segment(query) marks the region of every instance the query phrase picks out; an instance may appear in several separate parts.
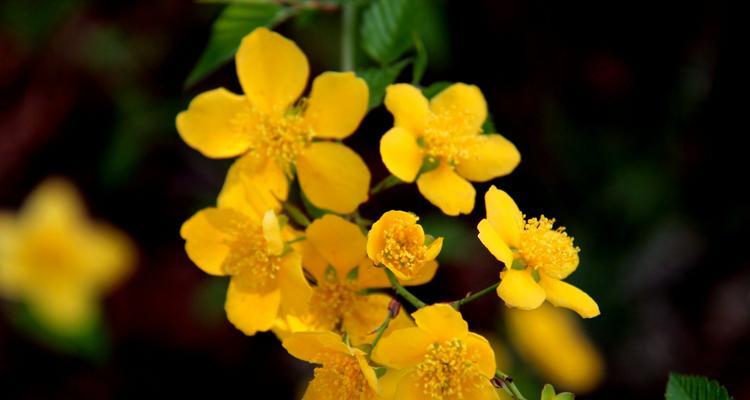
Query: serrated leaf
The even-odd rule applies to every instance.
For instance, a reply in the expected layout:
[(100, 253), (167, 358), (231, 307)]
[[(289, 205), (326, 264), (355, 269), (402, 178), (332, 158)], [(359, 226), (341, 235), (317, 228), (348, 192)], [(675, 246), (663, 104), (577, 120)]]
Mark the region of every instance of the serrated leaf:
[(732, 399), (727, 390), (716, 381), (699, 376), (693, 376), (677, 374), (670, 374), (665, 395), (665, 400), (728, 400)]
[(396, 60), (413, 45), (412, 34), (415, 27), (416, 13), (416, 4), (414, 0), (376, 0), (363, 12), (361, 32), (362, 47), (367, 54), (382, 65), (386, 65)]
[(191, 86), (215, 70), (233, 57), (243, 37), (250, 33), (256, 28), (263, 26), (272, 27), (280, 23), (291, 15), (291, 10), (278, 4), (260, 4), (230, 4), (224, 9), (214, 23), (212, 29), (207, 46), (186, 81), (185, 86)]
[(440, 81), (432, 84), (422, 89), (423, 95), (429, 99), (433, 97), (454, 83), (446, 81)]
[(409, 58), (384, 68), (374, 68), (358, 71), (357, 75), (364, 79), (367, 83), (369, 88), (369, 95), (368, 110), (373, 108), (381, 104), (384, 96), (386, 87), (390, 84), (394, 82), (401, 72), (411, 61)]

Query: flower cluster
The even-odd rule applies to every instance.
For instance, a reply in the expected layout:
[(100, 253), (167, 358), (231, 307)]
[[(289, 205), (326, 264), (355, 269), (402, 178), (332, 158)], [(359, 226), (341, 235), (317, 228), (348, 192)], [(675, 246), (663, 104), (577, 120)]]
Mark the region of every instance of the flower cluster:
[[(579, 249), (563, 228), (554, 228), (554, 218), (525, 218), (508, 194), (493, 186), (485, 195), (486, 218), (478, 224), (478, 238), (502, 264), (499, 281), (486, 290), (452, 303), (425, 304), (406, 288), (429, 282), (436, 273), (443, 240), (426, 234), (416, 214), (392, 209), (370, 222), (356, 211), (371, 195), (369, 170), (359, 155), (340, 142), (357, 130), (367, 111), (368, 85), (352, 72), (326, 72), (314, 79), (309, 96), (300, 98), (310, 73), (307, 58), (292, 40), (260, 27), (244, 38), (236, 54), (237, 73), (244, 95), (236, 95), (222, 88), (198, 95), (176, 119), (177, 130), (186, 143), (211, 158), (239, 157), (229, 170), (215, 207), (201, 210), (183, 224), (181, 231), (189, 258), (207, 274), (231, 277), (225, 305), (228, 320), (247, 335), (273, 330), (292, 356), (319, 365), (304, 397), (308, 399), (497, 399), (502, 390), (518, 398), (518, 390), (506, 374), (496, 371), (495, 355), (487, 339), (471, 331), (459, 310), (461, 305), (494, 289), (507, 306), (523, 310), (539, 308), (546, 300), (557, 306), (573, 309), (586, 319), (600, 314), (596, 303), (582, 291), (562, 281), (578, 267)], [(472, 182), (483, 182), (511, 173), (521, 160), (517, 148), (500, 134), (482, 132), (488, 108), (479, 88), (457, 82), (428, 100), (416, 86), (397, 83), (386, 88), (385, 105), (394, 117), (394, 126), (380, 139), (380, 154), (393, 179), (416, 183), (421, 195), (449, 216), (472, 212), (476, 195)], [(320, 212), (312, 222), (292, 201), (299, 197)], [(417, 309), (409, 315), (401, 310), (393, 292)], [(289, 196), (295, 180), (299, 184), (300, 196)]]

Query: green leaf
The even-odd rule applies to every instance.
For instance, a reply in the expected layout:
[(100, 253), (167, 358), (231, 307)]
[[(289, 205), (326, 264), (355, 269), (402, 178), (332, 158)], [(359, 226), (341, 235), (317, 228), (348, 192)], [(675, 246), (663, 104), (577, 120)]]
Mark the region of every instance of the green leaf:
[(381, 104), (384, 96), (386, 87), (395, 81), (405, 66), (411, 62), (411, 59), (406, 59), (384, 68), (373, 68), (362, 70), (357, 72), (357, 75), (364, 79), (367, 83), (369, 88), (369, 96), (368, 111)]
[(415, 27), (416, 5), (415, 0), (375, 0), (363, 13), (361, 30), (362, 42), (362, 47), (367, 54), (382, 65), (386, 65), (396, 60), (413, 45), (412, 34)]
[(414, 34), (414, 44), (416, 51), (416, 56), (415, 61), (413, 66), (412, 83), (414, 85), (419, 85), (426, 70), (428, 63), (428, 54), (423, 42), (421, 38), (416, 34)]
[(497, 129), (494, 123), (494, 119), (490, 113), (488, 113), (485, 121), (482, 126), (482, 129), (483, 133), (489, 134), (493, 133), (497, 133)]
[(422, 91), (423, 95), (429, 99), (433, 97), (454, 83), (446, 81), (440, 81), (432, 84), (427, 87), (423, 88)]
[(714, 380), (710, 380), (704, 377), (675, 374), (670, 374), (665, 395), (665, 400), (728, 400), (732, 399), (727, 390)]
[(230, 4), (222, 12), (212, 26), (212, 32), (205, 50), (184, 84), (189, 87), (199, 81), (233, 57), (243, 37), (257, 28), (262, 26), (273, 27), (288, 18), (293, 13), (290, 9), (274, 3), (270, 4)]

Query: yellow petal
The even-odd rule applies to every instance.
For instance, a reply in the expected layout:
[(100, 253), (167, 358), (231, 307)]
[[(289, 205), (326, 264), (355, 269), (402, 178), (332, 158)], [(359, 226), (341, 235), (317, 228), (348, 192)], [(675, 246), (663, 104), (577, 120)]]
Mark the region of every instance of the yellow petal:
[[(389, 288), (391, 285), (384, 269), (373, 266), (371, 260), (367, 259), (360, 264), (358, 274), (357, 282), (359, 287), (366, 288)], [(409, 280), (398, 280), (404, 286), (416, 286), (424, 284), (431, 281), (434, 277), (439, 264), (433, 260), (425, 262), (415, 277)]]
[(478, 237), (484, 246), (500, 261), (504, 264), (506, 268), (510, 268), (513, 260), (513, 254), (511, 250), (487, 219), (482, 219), (478, 225), (478, 230), (479, 232)]
[(360, 264), (365, 257), (366, 238), (358, 226), (336, 215), (326, 214), (321, 218), (314, 221), (306, 228), (306, 237), (325, 260), (337, 270), (340, 278), (344, 277), (349, 271)]
[(510, 174), (520, 162), (520, 154), (513, 144), (502, 136), (498, 134), (478, 135), (468, 149), (469, 157), (458, 164), (456, 169), (459, 174), (470, 181), (481, 182), (485, 182), (495, 178)]
[(368, 101), (368, 87), (365, 81), (351, 72), (325, 72), (317, 77), (313, 82), (307, 109), (304, 116), (314, 131), (314, 136), (321, 138), (343, 139), (351, 134), (356, 130), (367, 111)]
[(383, 162), (390, 173), (405, 182), (413, 182), (423, 163), (423, 152), (412, 133), (401, 127), (394, 127), (383, 135), (380, 142), (380, 152)]
[(491, 383), (489, 379), (485, 380), (478, 386), (469, 386), (464, 393), (464, 398), (468, 399), (485, 400), (496, 400), (500, 399), (498, 392)]
[(401, 381), (405, 376), (414, 370), (410, 368), (406, 368), (404, 369), (388, 369), (386, 373), (379, 380), (380, 389), (379, 398), (383, 400), (395, 400), (396, 392)]
[(438, 342), (446, 341), (456, 338), (462, 339), (468, 334), (468, 324), (462, 317), (460, 313), (451, 306), (447, 304), (436, 304), (427, 306), (415, 311), (412, 315), (417, 326), (429, 334), (433, 341)]
[(534, 279), (528, 269), (522, 270), (508, 269), (500, 273), (501, 281), (497, 289), (498, 296), (505, 302), (507, 306), (519, 308), (525, 310), (529, 310), (537, 308), (545, 301), (545, 291)]
[(282, 253), (284, 245), (281, 233), (281, 230), (278, 219), (273, 210), (267, 210), (263, 216), (262, 225), (263, 236), (266, 241), (269, 253), (273, 255), (279, 255)]
[(592, 318), (598, 316), (600, 312), (598, 305), (589, 295), (574, 286), (562, 281), (541, 274), (542, 276), (539, 283), (544, 290), (548, 301), (556, 306), (570, 309), (576, 312), (583, 318)]
[(419, 218), (415, 214), (397, 210), (390, 210), (385, 213), (376, 221), (373, 224), (367, 235), (367, 254), (370, 259), (380, 263), (380, 257), (385, 245), (385, 231), (396, 224), (402, 224), (411, 225), (416, 224)]
[(135, 262), (136, 254), (135, 245), (124, 233), (109, 225), (103, 224), (98, 224), (93, 226), (87, 236), (86, 260), (87, 280), (90, 285), (101, 291), (109, 290), (124, 280), (132, 271)]
[(500, 237), (509, 247), (518, 247), (520, 236), (524, 226), (523, 215), (514, 201), (507, 193), (497, 188), (493, 185), (485, 194), (485, 203), (487, 219)]
[(372, 360), (380, 364), (388, 367), (397, 369), (411, 367), (416, 365), (421, 362), (429, 346), (432, 342), (432, 338), (421, 328), (414, 327), (396, 330), (381, 339), (377, 344), (372, 353)]
[(14, 215), (0, 210), (0, 266), (0, 297), (11, 299), (17, 298), (21, 290), (21, 284), (19, 278), (20, 269), (13, 267), (16, 263), (10, 260), (13, 249), (17, 240), (18, 230)]
[(240, 290), (231, 279), (225, 304), (225, 308), (228, 320), (238, 329), (242, 331), (245, 335), (251, 336), (260, 331), (266, 331), (270, 330), (277, 316), (281, 299), (281, 292), (277, 289), (266, 292), (251, 292)]
[[(388, 313), (388, 306), (392, 299), (390, 296), (383, 294), (372, 294), (370, 295), (362, 296), (356, 304), (356, 306), (351, 307), (349, 314), (344, 317), (343, 324), (343, 330), (350, 334), (351, 344), (356, 345), (364, 343), (371, 343), (375, 336), (373, 333), (380, 325), (386, 317)], [(389, 326), (387, 332), (393, 329)]]
[(59, 286), (53, 291), (48, 287), (43, 290), (31, 290), (26, 293), (26, 298), (30, 311), (39, 322), (52, 331), (65, 335), (79, 333), (90, 328), (98, 312), (98, 306), (91, 294), (87, 293), (85, 288), (74, 285)]
[(303, 264), (308, 272), (318, 281), (322, 280), (329, 264), (329, 263), (318, 251), (315, 246), (309, 240), (305, 240), (292, 245), (299, 248), (299, 252), (302, 254)]
[(260, 158), (257, 154), (251, 152), (236, 160), (230, 168), (221, 191), (216, 202), (220, 208), (232, 208), (245, 214), (256, 220), (260, 219), (267, 210), (281, 211), (281, 202), (286, 200), (289, 186), (287, 176), (277, 163), (269, 159)]
[(394, 126), (401, 127), (415, 134), (419, 134), (424, 130), (430, 111), (428, 102), (419, 89), (411, 85), (402, 83), (390, 85), (386, 88), (386, 93), (384, 103), (386, 107), (394, 117)]
[(410, 372), (405, 374), (401, 379), (398, 385), (394, 399), (401, 400), (433, 400), (433, 397), (426, 394), (423, 387), (414, 370), (410, 368)]
[(19, 216), (18, 223), (23, 226), (42, 226), (57, 225), (69, 229), (77, 226), (87, 219), (83, 200), (75, 187), (68, 181), (62, 178), (48, 178), (38, 185), (28, 197), (24, 203)]
[(303, 315), (306, 311), (313, 291), (306, 279), (303, 272), (301, 255), (293, 252), (287, 255), (282, 259), (278, 277), (279, 290), (281, 291), (281, 305), (280, 312), (285, 313), (293, 313), (299, 315)]
[(438, 237), (431, 242), (427, 247), (425, 253), (425, 260), (431, 261), (435, 259), (439, 254), (442, 248), (443, 242), (443, 237)]
[(247, 151), (252, 137), (242, 130), (238, 123), (238, 117), (247, 110), (249, 106), (243, 96), (234, 94), (222, 88), (205, 92), (195, 97), (190, 103), (187, 110), (179, 113), (176, 118), (176, 127), (182, 139), (191, 147), (199, 151), (207, 157), (214, 158), (225, 158), (237, 156)]
[(356, 210), (358, 206), (367, 200), (370, 181), (370, 173), (366, 165), (359, 155), (341, 143), (322, 142), (315, 142), (297, 159), (297, 172), (302, 190), (309, 200), (317, 207), (340, 213), (350, 213)]
[(338, 353), (349, 354), (349, 350), (339, 335), (329, 331), (323, 332), (299, 332), (291, 335), (283, 341), (282, 345), (292, 356), (305, 361), (321, 364), (329, 358), (331, 353)]
[(354, 355), (365, 378), (368, 384), (373, 391), (373, 393), (379, 393), (379, 385), (376, 373), (372, 366), (370, 366), (363, 352), (355, 350)]
[(238, 213), (222, 209), (210, 208), (199, 211), (182, 225), (180, 233), (182, 238), (186, 241), (185, 248), (190, 259), (206, 273), (219, 276), (225, 275), (222, 265), (230, 250), (226, 243), (230, 237), (228, 230)]
[(468, 119), (468, 124), (473, 131), (480, 132), (482, 125), (487, 117), (487, 107), (486, 102), (479, 88), (473, 85), (469, 85), (462, 83), (455, 83), (441, 92), (431, 99), (430, 103), (430, 107), (433, 113), (438, 114), (457, 114)]
[(421, 174), (417, 181), (417, 185), (420, 192), (426, 199), (439, 208), (447, 215), (454, 216), (461, 214), (468, 214), (474, 209), (475, 191), (472, 185), (453, 171), (451, 167), (443, 162), (439, 167), (431, 171)]
[(489, 379), (491, 379), (495, 374), (496, 364), (494, 352), (488, 340), (482, 336), (470, 331), (468, 335), (464, 340), (466, 344), (469, 355), (472, 359), (476, 359), (479, 371)]
[(309, 67), (307, 58), (294, 42), (280, 35), (265, 28), (258, 28), (243, 39), (236, 54), (236, 66), (239, 80), (244, 92), (252, 104), (268, 113), (283, 113), (302, 93), (307, 83), (309, 72)]

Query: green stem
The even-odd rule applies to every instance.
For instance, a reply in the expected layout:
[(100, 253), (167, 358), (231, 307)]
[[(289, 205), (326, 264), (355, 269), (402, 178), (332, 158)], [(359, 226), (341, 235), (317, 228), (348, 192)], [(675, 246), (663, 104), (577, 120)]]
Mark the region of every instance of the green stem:
[(421, 308), (427, 305), (426, 303), (422, 301), (402, 286), (395, 275), (389, 269), (385, 268), (385, 271), (393, 288), (400, 296), (406, 300), (416, 308)]
[(310, 221), (307, 217), (300, 209), (293, 205), (287, 202), (283, 202), (282, 207), (289, 217), (302, 227), (306, 227), (310, 225)]
[(370, 355), (388, 327), (392, 318), (391, 314), (389, 312), (386, 318), (377, 329), (376, 331), (377, 333), (368, 352), (368, 356)]
[(341, 67), (343, 71), (350, 71), (354, 70), (354, 48), (356, 20), (356, 1), (352, 0), (342, 3), (341, 29)]
[(497, 369), (495, 375), (503, 381), (510, 391), (513, 397), (519, 400), (527, 400), (521, 393), (509, 375)]
[(286, 242), (288, 244), (292, 244), (306, 240), (306, 236), (303, 235), (293, 239)]
[(374, 195), (382, 191), (397, 185), (400, 184), (405, 183), (398, 178), (392, 175), (388, 175), (388, 176), (375, 185), (370, 191), (370, 195)]
[(462, 306), (477, 299), (482, 297), (487, 294), (495, 291), (498, 286), (499, 286), (500, 282), (496, 282), (490, 286), (479, 291), (475, 293), (468, 295), (465, 297), (452, 303), (453, 308), (458, 309)]

